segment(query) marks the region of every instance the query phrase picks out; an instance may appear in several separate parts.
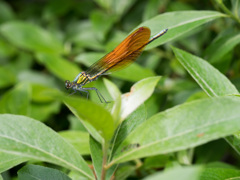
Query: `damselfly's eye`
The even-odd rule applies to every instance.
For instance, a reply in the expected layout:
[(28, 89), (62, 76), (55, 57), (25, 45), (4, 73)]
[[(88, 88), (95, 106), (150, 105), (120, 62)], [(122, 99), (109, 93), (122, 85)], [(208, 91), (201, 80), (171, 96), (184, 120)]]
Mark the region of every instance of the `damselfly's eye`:
[(72, 86), (70, 81), (68, 80), (66, 80), (65, 83), (65, 88), (68, 89), (72, 87), (70, 86)]

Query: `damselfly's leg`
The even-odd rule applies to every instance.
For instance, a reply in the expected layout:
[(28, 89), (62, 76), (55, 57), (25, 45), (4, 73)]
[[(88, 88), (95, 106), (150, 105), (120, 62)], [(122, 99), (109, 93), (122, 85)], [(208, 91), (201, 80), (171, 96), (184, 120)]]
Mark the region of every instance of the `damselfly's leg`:
[[(74, 91), (70, 93), (69, 96), (70, 96), (74, 94), (78, 91), (82, 97), (83, 95), (80, 90), (76, 89), (71, 89)], [(86, 92), (85, 90), (84, 92)], [(88, 93), (88, 92), (87, 91), (87, 93)]]
[(80, 91), (78, 92), (82, 95), (81, 91), (82, 92), (85, 92), (87, 94), (87, 98), (88, 100), (89, 93), (86, 89), (85, 91), (85, 88), (78, 88), (75, 90)]
[(81, 88), (81, 90), (95, 90), (97, 94), (99, 99), (100, 99), (101, 103), (103, 103), (101, 99), (102, 98), (103, 99), (105, 103), (110, 103), (108, 102), (107, 102), (103, 96), (99, 91), (97, 88), (92, 87), (90, 88)]
[(70, 96), (76, 93), (76, 90), (72, 90), (74, 91), (72, 92), (67, 96)]

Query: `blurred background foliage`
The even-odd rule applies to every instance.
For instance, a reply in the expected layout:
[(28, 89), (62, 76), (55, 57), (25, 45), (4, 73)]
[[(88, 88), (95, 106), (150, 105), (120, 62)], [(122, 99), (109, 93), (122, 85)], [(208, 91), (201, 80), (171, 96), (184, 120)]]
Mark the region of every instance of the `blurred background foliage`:
[[(44, 122), (56, 131), (71, 129), (72, 130), (85, 130), (77, 120), (61, 102), (44, 95), (45, 91), (55, 92), (60, 90), (65, 92), (64, 81), (68, 79), (72, 81), (78, 73), (85, 69), (116, 46), (133, 30), (141, 23), (161, 13), (188, 10), (213, 10), (221, 12), (223, 9), (213, 0), (104, 0), (11, 0), (6, 1), (0, 1), (0, 113), (7, 113), (25, 115)], [(193, 30), (186, 35), (180, 37), (159, 47), (145, 51), (134, 64), (123, 70), (112, 74), (106, 77), (119, 87), (122, 93), (128, 92), (133, 83), (147, 77), (158, 75), (164, 76), (158, 84), (153, 95), (146, 101), (147, 115), (149, 117), (156, 113), (187, 101), (207, 97), (206, 95), (176, 59), (170, 47), (173, 45), (205, 59), (229, 78), (240, 91), (240, 51), (239, 22), (235, 19), (218, 18)], [(239, 160), (234, 160), (234, 153), (229, 151), (229, 146), (222, 139), (196, 148), (196, 154), (207, 149), (206, 156), (195, 160), (199, 162), (212, 161), (222, 158), (230, 162), (239, 164)], [(223, 1), (227, 8), (237, 15), (240, 9), (239, 0)], [(97, 87), (107, 99), (111, 99), (101, 79), (92, 83), (91, 86)], [(149, 171), (156, 165), (145, 162), (145, 171)], [(100, 103), (95, 93), (91, 93), (91, 100)], [(211, 151), (211, 147), (222, 146), (217, 153)], [(89, 154), (88, 146), (80, 153)], [(163, 164), (162, 159), (156, 163)]]

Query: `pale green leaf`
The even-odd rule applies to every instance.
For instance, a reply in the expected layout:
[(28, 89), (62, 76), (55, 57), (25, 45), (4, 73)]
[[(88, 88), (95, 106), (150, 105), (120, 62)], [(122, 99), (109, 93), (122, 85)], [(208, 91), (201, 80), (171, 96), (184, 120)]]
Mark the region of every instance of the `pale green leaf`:
[[(240, 99), (237, 97), (216, 97), (218, 98), (204, 99), (183, 104), (155, 115), (143, 123), (132, 132), (123, 142), (118, 149), (115, 157), (111, 164), (113, 164), (138, 158), (177, 151), (190, 148), (231, 134), (239, 130), (240, 126), (239, 121), (240, 115), (238, 112), (240, 108)], [(133, 147), (128, 149), (128, 151), (121, 152), (120, 150), (128, 146)], [(140, 146), (130, 146), (138, 143)]]
[(148, 77), (150, 78), (146, 78), (138, 82), (132, 86), (130, 92), (122, 95), (122, 102), (121, 115), (121, 119), (124, 119), (141, 105), (146, 100), (151, 96), (154, 90), (156, 85), (160, 79), (160, 77)]
[[(179, 167), (171, 169), (168, 169), (163, 172), (156, 173), (145, 178), (143, 179), (146, 180), (181, 180), (200, 180), (200, 177), (203, 170), (203, 167), (201, 166), (191, 166), (189, 167)], [(214, 179), (209, 178), (212, 180)]]
[(182, 50), (173, 47), (173, 50), (177, 58), (180, 62), (190, 74), (207, 94), (212, 97), (233, 94), (238, 94), (237, 90), (231, 82), (222, 74), (216, 69), (208, 63), (202, 59), (196, 56), (190, 54)]
[(63, 131), (59, 132), (59, 136), (60, 134), (64, 139), (75, 147), (81, 155), (88, 155), (90, 154), (89, 141), (89, 133), (81, 131), (77, 131), (70, 130), (66, 131)]
[(0, 160), (1, 158), (0, 165), (0, 173), (1, 173), (19, 164), (28, 160), (28, 158), (27, 157), (23, 157), (16, 154), (16, 155), (11, 152), (12, 151), (6, 152), (1, 152), (0, 150)]
[[(9, 115), (5, 114), (0, 116), (0, 152), (6, 152), (14, 156), (18, 156), (30, 160), (36, 160), (43, 161), (55, 164), (69, 169), (74, 170), (82, 174), (90, 179), (94, 179), (94, 177), (91, 170), (76, 149), (75, 149), (54, 131), (43, 124), (33, 119), (24, 116), (14, 115)], [(0, 157), (0, 162), (5, 161), (6, 156), (2, 157)], [(19, 164), (19, 162), (16, 164), (12, 164), (12, 166)], [(15, 163), (14, 161), (11, 163)]]
[(145, 26), (150, 27), (152, 36), (157, 34), (158, 33), (162, 30), (167, 28), (168, 32), (147, 46), (146, 49), (149, 49), (158, 46), (167, 42), (175, 39), (183, 35), (185, 35), (189, 32), (195, 28), (212, 20), (222, 17), (225, 15), (215, 11), (176, 11), (174, 12), (170, 12), (159, 15), (140, 24), (138, 27)]

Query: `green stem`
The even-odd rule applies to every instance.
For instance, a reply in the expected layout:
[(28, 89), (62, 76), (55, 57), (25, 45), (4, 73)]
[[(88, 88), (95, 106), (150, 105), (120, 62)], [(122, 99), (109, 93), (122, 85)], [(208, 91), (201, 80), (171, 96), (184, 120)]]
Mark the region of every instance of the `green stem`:
[(222, 1), (218, 0), (215, 0), (215, 1), (223, 11), (233, 19), (236, 20), (240, 25), (240, 20), (237, 16), (233, 16), (235, 15), (224, 5)]
[(105, 143), (104, 147), (103, 145), (103, 152), (102, 167), (101, 176), (101, 180), (105, 180), (106, 172), (106, 168), (105, 167), (107, 163), (107, 159), (108, 155), (107, 157), (108, 147), (108, 143)]

